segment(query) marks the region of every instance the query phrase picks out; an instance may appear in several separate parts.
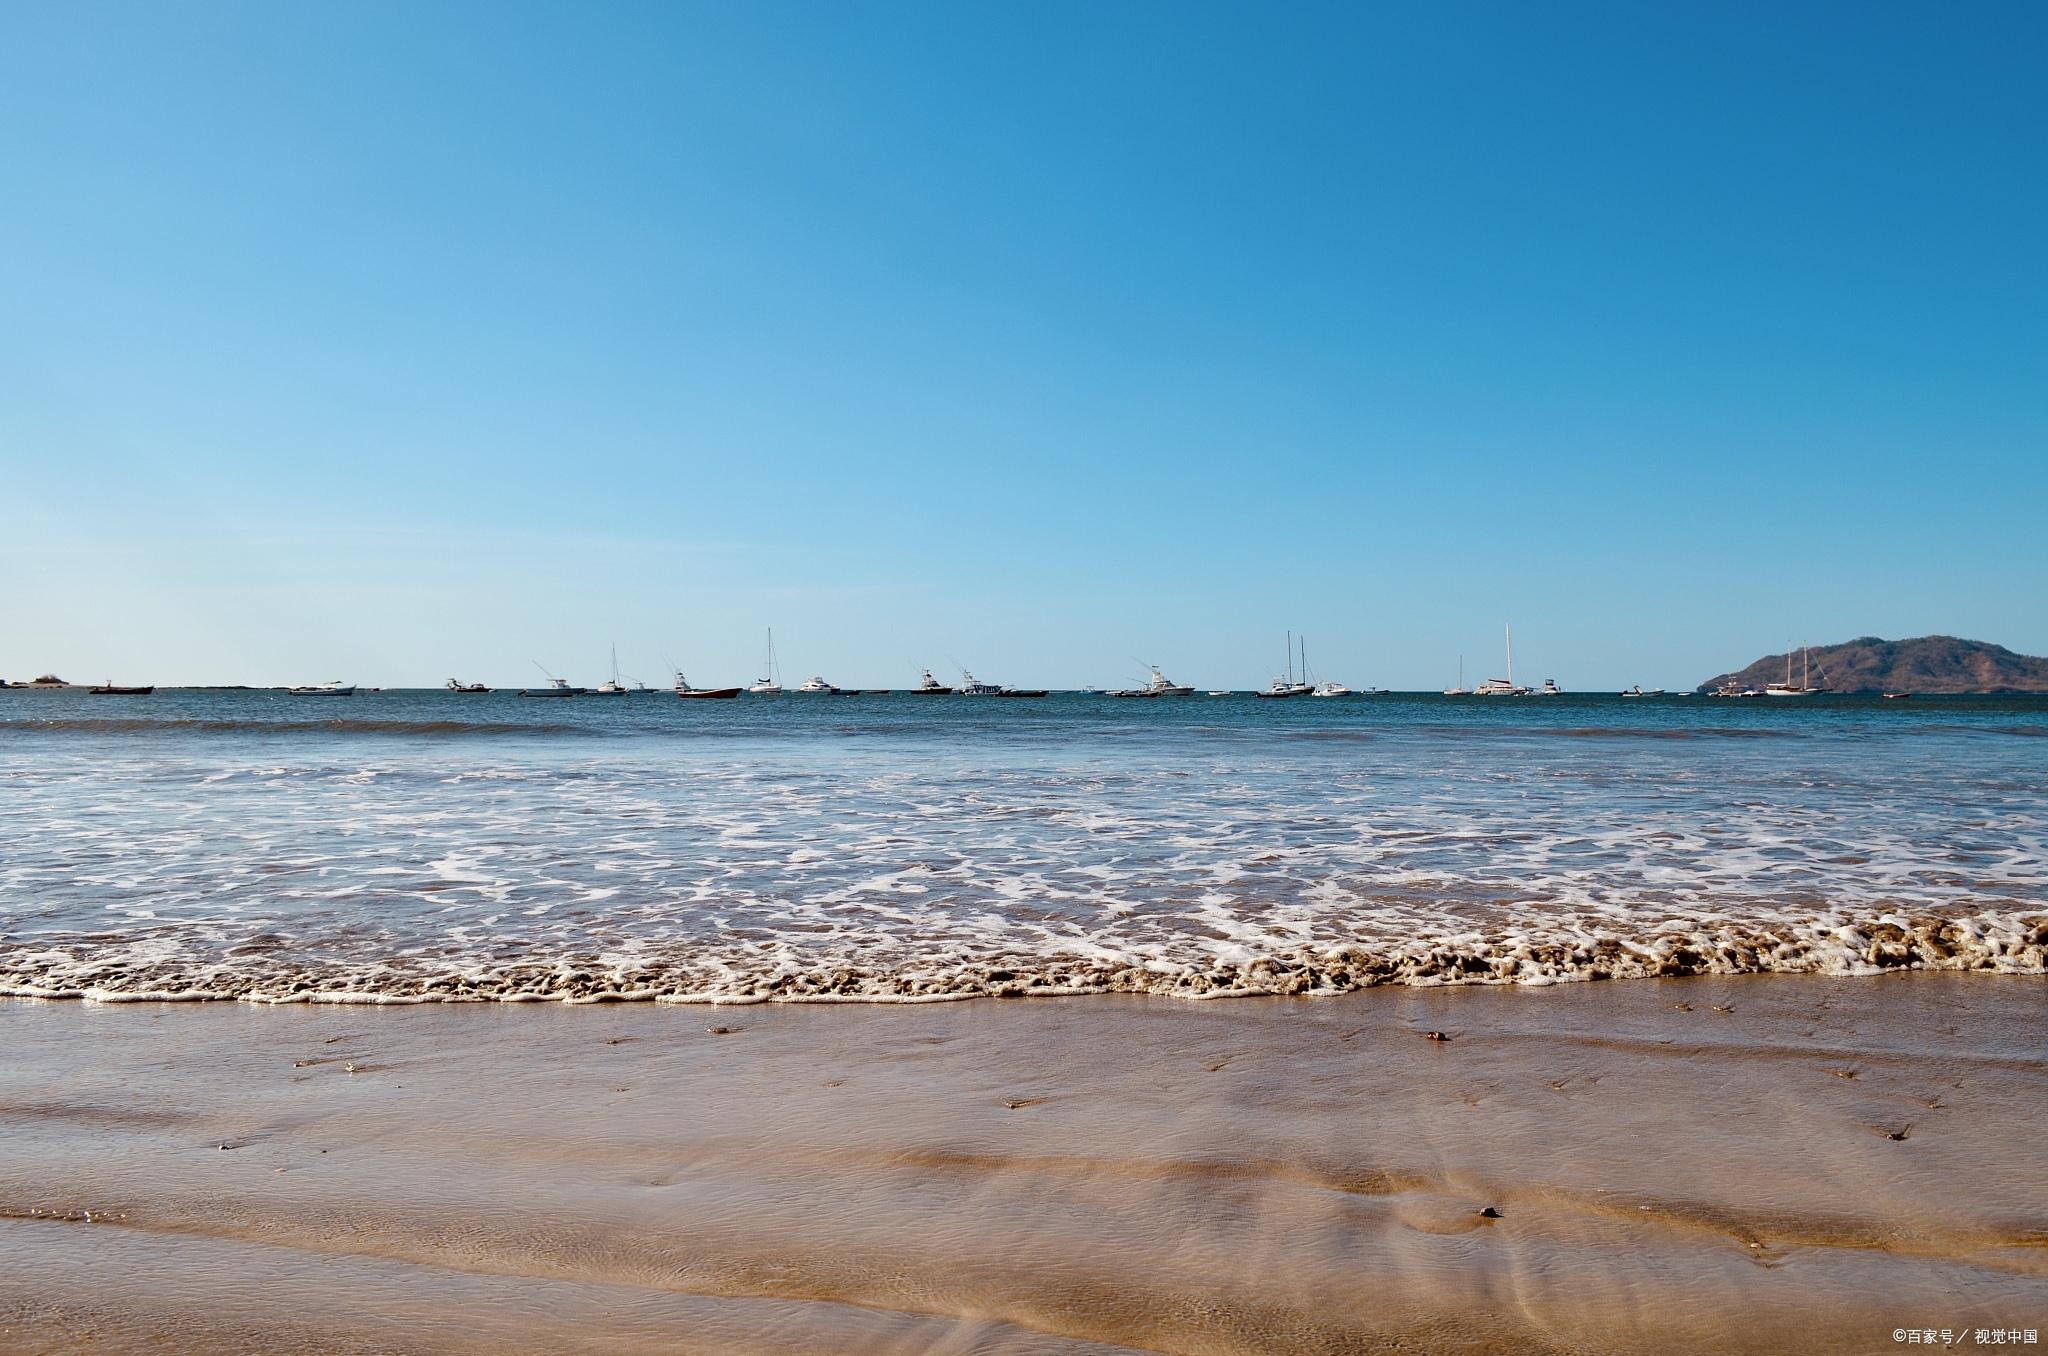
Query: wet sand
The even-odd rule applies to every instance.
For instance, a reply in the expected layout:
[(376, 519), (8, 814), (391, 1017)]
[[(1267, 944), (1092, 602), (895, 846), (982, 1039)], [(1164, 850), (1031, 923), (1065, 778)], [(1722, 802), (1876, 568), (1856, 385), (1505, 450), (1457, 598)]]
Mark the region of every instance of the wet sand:
[(1332, 998), (1192, 1001), (1118, 996), (911, 1006), (466, 1005), (363, 1007), (0, 1001), (0, 1348), (10, 1352), (664, 1352), (1881, 1351), (1899, 1328), (2048, 1328), (2048, 987), (2037, 978), (1910, 974), (1871, 979), (1758, 976), (1523, 988), (1379, 989)]

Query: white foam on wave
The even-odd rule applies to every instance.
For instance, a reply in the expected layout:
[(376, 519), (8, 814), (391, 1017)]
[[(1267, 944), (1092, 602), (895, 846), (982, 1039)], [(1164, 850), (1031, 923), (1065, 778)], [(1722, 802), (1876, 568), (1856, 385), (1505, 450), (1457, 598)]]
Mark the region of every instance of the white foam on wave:
[(1557, 741), (1506, 771), (1469, 751), (1409, 759), (1383, 739), (1369, 768), (1341, 741), (1291, 752), (1286, 764), (1184, 763), (1133, 747), (1121, 772), (1051, 750), (990, 767), (968, 754), (871, 754), (769, 773), (747, 760), (698, 754), (446, 770), (443, 753), (289, 766), (185, 767), (179, 775), (206, 790), (161, 813), (107, 815), (111, 789), (163, 775), (153, 760), (101, 756), (0, 766), (0, 809), (31, 829), (0, 863), (0, 992), (335, 1002), (464, 999), (914, 1001), (989, 993), (1327, 993), (1374, 983), (1550, 983), (1583, 978), (1772, 969), (1850, 975), (1910, 967), (2040, 973), (2048, 882), (2048, 810), (2017, 755), (1948, 765), (1850, 754), (1794, 777), (1739, 740), (1700, 765), (1646, 740), (1620, 754), (1595, 741)]

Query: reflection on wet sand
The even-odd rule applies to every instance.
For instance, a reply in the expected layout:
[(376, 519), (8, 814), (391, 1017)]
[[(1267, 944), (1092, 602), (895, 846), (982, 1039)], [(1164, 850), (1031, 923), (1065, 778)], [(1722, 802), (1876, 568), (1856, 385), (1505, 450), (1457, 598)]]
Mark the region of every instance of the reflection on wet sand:
[(2048, 1094), (2039, 980), (1913, 975), (1858, 981), (1772, 976), (1527, 989), (1379, 990), (1338, 998), (1200, 1004), (1120, 997), (915, 1007), (760, 1007), (722, 1029), (673, 1007), (477, 1006), (355, 1010), (10, 1002), (1, 1007), (0, 1142), (0, 1347), (26, 1351), (1265, 1351), (1878, 1350), (1897, 1326), (2045, 1326), (2048, 1295), (2048, 1153), (2032, 1124)]

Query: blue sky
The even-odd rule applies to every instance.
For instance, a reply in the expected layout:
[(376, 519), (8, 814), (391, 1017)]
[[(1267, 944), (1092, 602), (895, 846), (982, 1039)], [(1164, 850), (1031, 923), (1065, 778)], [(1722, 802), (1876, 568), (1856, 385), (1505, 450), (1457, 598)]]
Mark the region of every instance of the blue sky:
[(1427, 688), (1497, 668), (1502, 621), (1516, 623), (1518, 674), (1580, 687), (1685, 685), (1793, 641), (1950, 632), (2048, 653), (2047, 90), (2042, 6), (377, 5), (0, 5), (0, 675), (220, 682), (522, 680), (532, 660), (593, 680), (615, 640), (625, 669), (658, 681), (671, 657), (701, 682), (751, 679), (773, 625), (787, 678), (903, 685), (921, 663), (1017, 684), (1123, 683), (1141, 658), (1198, 685), (1263, 683), (1290, 628), (1307, 634), (1317, 670), (1352, 683)]

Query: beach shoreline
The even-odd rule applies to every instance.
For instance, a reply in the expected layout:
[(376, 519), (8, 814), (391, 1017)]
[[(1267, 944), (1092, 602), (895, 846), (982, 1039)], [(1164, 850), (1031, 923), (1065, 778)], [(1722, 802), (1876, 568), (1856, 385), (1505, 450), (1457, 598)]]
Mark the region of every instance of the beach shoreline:
[(1, 1001), (0, 1343), (11, 1351), (1094, 1351), (1745, 1351), (1890, 1349), (1894, 1328), (2048, 1327), (2048, 1154), (2033, 1126), (2048, 1086), (2040, 1034), (2048, 993), (2038, 978), (1914, 973), (1851, 979), (1772, 975), (1540, 986), (1383, 987), (1335, 997), (1194, 1002), (1134, 996), (884, 1005), (453, 1004), (366, 1006)]

